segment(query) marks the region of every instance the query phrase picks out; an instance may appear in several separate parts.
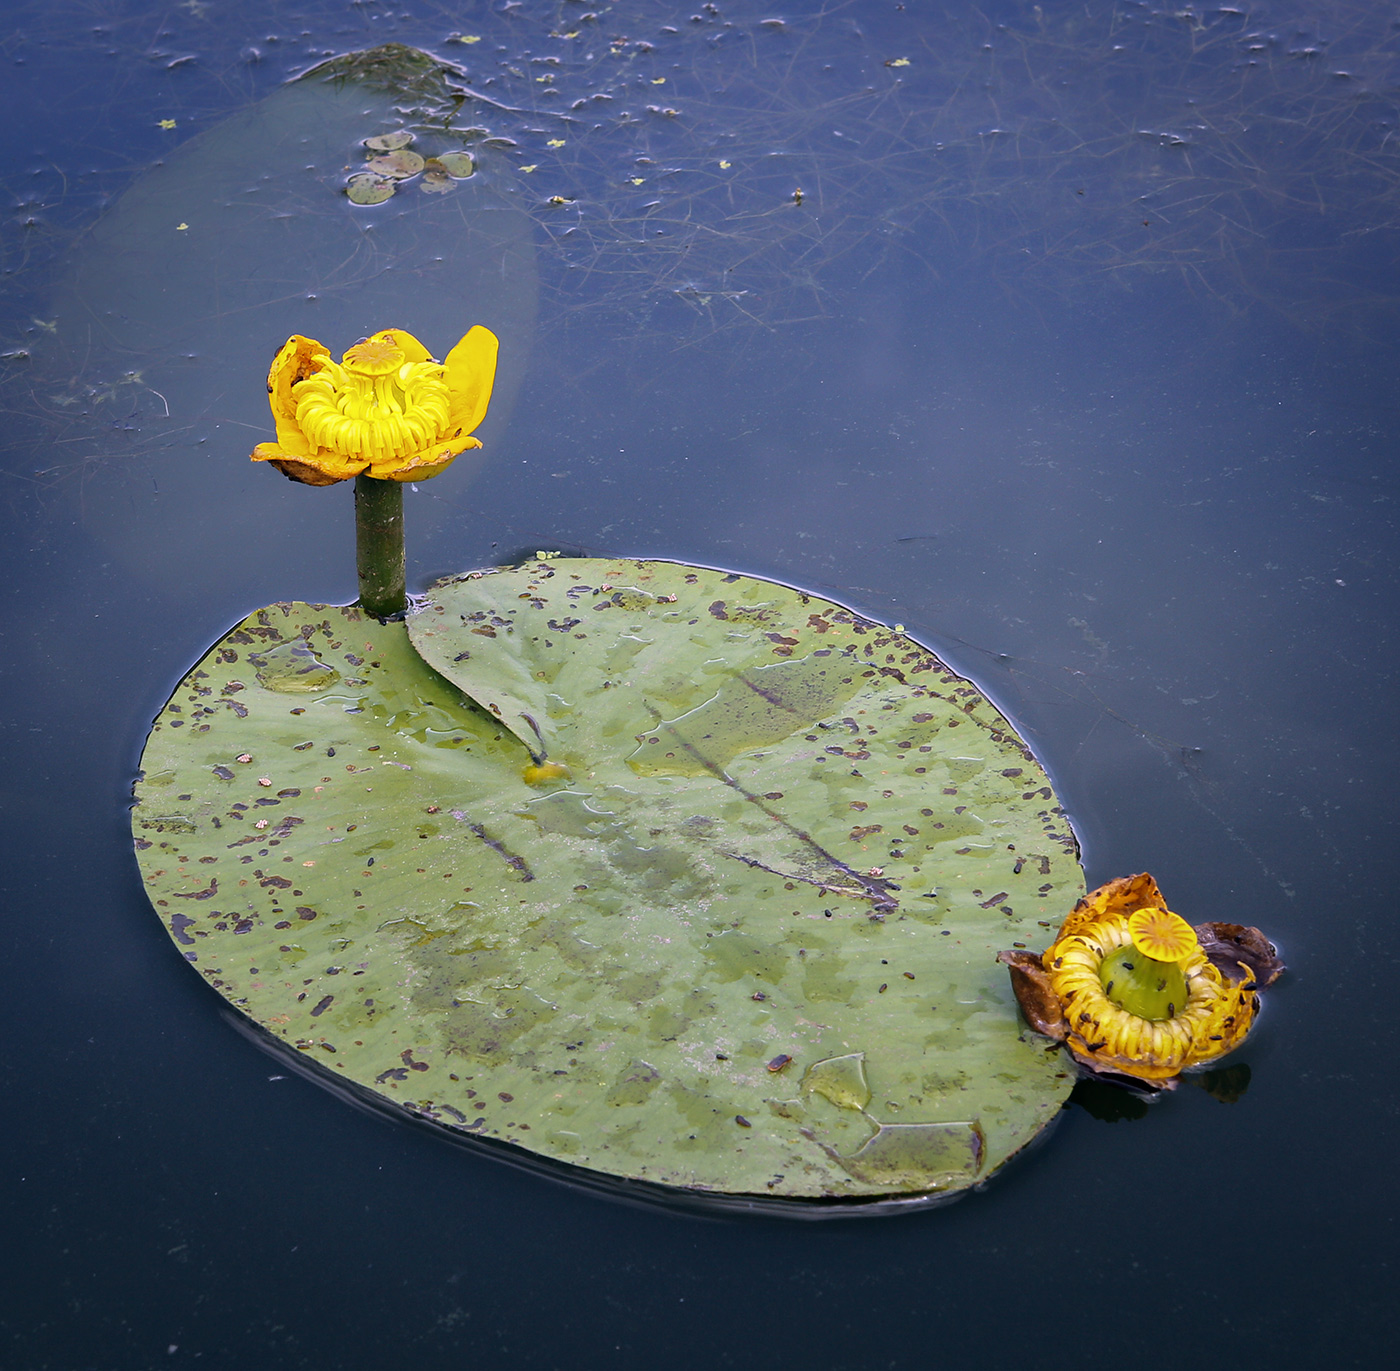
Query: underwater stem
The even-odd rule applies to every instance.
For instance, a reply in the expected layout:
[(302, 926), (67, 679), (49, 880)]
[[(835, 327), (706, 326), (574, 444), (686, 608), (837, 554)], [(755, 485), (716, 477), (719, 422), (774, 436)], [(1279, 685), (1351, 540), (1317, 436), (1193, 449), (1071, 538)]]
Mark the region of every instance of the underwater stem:
[(363, 474), (355, 477), (356, 550), (361, 608), (381, 619), (404, 613), (406, 607), (404, 534), (403, 529), (403, 486), (399, 481), (380, 479)]

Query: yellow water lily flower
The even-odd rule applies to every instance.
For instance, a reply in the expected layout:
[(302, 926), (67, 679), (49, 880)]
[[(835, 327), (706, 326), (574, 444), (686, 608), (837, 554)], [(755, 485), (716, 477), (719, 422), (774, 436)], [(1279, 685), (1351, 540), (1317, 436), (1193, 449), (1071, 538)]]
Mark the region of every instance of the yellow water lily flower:
[(294, 334), (278, 352), (268, 375), (268, 394), (277, 432), (276, 442), (258, 444), (251, 456), (253, 461), (268, 461), (293, 480), (312, 485), (329, 485), (361, 474), (397, 481), (417, 481), (439, 474), (463, 451), (482, 446), (472, 433), (485, 417), (494, 381), (498, 341), (488, 329), (476, 325), (438, 364), (414, 336), (401, 329), (386, 329), (350, 347), (337, 365), (321, 342)]
[(998, 957), (1011, 967), (1013, 986), (1026, 1019), (1036, 1030), (1065, 1043), (1076, 1059), (1096, 1072), (1125, 1075), (1156, 1086), (1171, 1084), (1182, 1070), (1208, 1063), (1238, 1047), (1249, 1031), (1259, 1006), (1258, 990), (1274, 981), (1283, 969), (1275, 949), (1257, 929), (1217, 922), (1194, 927), (1170, 911), (1153, 878), (1145, 873), (1112, 881), (1083, 897), (1045, 953), (1005, 952)]

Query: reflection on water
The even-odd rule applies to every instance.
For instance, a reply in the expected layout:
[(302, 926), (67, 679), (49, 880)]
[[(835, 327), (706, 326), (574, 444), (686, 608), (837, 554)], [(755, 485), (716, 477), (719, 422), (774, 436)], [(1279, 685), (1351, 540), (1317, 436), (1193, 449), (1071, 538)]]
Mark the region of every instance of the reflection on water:
[[(506, 346), (494, 400), (497, 424), (507, 418), (528, 359), (537, 292), (531, 229), (508, 165), (484, 148), (477, 172), (451, 196), (402, 196), (372, 212), (353, 207), (343, 194), (343, 166), (376, 131), (401, 119), (395, 97), (362, 81), (309, 79), (292, 83), (176, 149), (98, 220), (67, 261), (52, 301), (53, 328), (34, 346), (29, 371), (42, 385), (40, 435), (64, 455), (40, 476), (82, 471), (85, 526), (127, 578), (160, 582), (177, 567), (187, 586), (211, 587), (234, 575), (233, 559), (262, 558), (270, 546), (294, 536), (304, 555), (335, 556), (341, 540), (334, 517), (302, 522), (303, 502), (263, 500), (256, 521), (239, 519), (246, 493), (271, 475), (234, 460), (271, 433), (264, 379), (276, 347), (292, 333), (351, 342), (412, 315), (413, 329), (441, 355), (475, 322), (488, 318)], [(237, 525), (221, 559), (202, 518), (170, 518), (171, 506), (209, 513), (222, 509)]]
[[(1114, 1300), (1077, 1314), (1049, 1275), (1092, 1252), (1084, 1217), (1140, 1207), (1144, 1176), (1161, 1196), (1195, 1197), (1201, 1176), (1246, 1167), (1272, 1199), (1248, 1207), (1252, 1244), (1219, 1276), (1188, 1225), (1115, 1225), (1109, 1273), (1149, 1276), (1179, 1327), (1203, 1328), (1223, 1354), (1293, 1365), (1373, 1355), (1387, 1304), (1390, 1101), (1371, 1065), (1395, 1052), (1382, 863), (1393, 849), (1394, 655), (1396, 39), (1385, 7), (1074, 5), (757, 4), (355, 3), (25, 4), (4, 44), (0, 355), (13, 616), (6, 639), (11, 983), (12, 1207), (25, 1243), (16, 1365), (351, 1364), (363, 1358), (565, 1366), (596, 1345), (624, 1364), (723, 1365), (778, 1342), (811, 1365), (868, 1366), (871, 1328), (894, 1366), (923, 1364), (932, 1326), (948, 1360), (987, 1361), (986, 1317), (1008, 1304), (1065, 1334), (1046, 1362), (1082, 1359), (1082, 1339), (1128, 1336), (1146, 1366), (1177, 1365)], [(518, 394), (483, 426), (484, 451), (408, 499), (411, 576), (429, 577), (537, 548), (680, 557), (808, 585), (924, 637), (995, 696), (1047, 761), (1084, 837), (1091, 881), (1150, 868), (1191, 916), (1262, 925), (1298, 971), (1269, 1007), (1248, 1054), (1157, 1103), (1131, 1129), (1103, 1128), (1083, 1090), (1056, 1137), (985, 1194), (921, 1219), (823, 1230), (694, 1224), (628, 1212), (347, 1113), (230, 1035), (142, 903), (120, 807), (145, 726), (182, 670), (247, 609), (277, 598), (350, 599), (349, 499), (293, 486), (246, 460), (269, 429), (261, 377), (289, 332), (336, 340), (401, 325), (440, 350), (476, 321), (500, 333)], [(350, 207), (338, 190), (366, 161), (362, 140), (421, 120), (406, 101), (284, 80), (333, 54), (388, 42), (421, 45), (461, 68), (443, 117), (480, 165), (446, 195), (404, 186), (381, 205)], [(402, 725), (456, 746), (455, 723), (424, 709)]]

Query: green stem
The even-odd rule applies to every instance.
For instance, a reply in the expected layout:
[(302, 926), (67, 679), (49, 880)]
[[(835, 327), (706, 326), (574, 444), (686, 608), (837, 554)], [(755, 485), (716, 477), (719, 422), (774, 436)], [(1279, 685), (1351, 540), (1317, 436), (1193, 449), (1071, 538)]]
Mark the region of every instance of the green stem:
[(403, 486), (398, 481), (377, 479), (363, 474), (355, 477), (356, 547), (361, 608), (381, 619), (404, 613), (406, 608), (405, 559), (403, 524)]

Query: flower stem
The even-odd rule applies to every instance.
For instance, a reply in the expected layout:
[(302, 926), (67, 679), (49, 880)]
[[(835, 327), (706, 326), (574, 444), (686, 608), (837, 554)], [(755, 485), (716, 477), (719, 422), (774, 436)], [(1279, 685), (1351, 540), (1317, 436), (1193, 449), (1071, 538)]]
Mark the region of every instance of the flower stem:
[(403, 486), (398, 481), (377, 479), (363, 474), (355, 478), (356, 548), (361, 608), (381, 619), (404, 613), (406, 607), (404, 535), (403, 530)]

